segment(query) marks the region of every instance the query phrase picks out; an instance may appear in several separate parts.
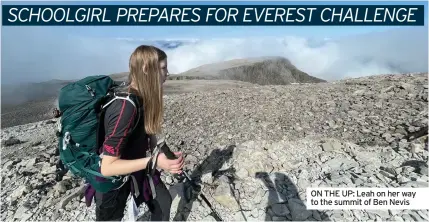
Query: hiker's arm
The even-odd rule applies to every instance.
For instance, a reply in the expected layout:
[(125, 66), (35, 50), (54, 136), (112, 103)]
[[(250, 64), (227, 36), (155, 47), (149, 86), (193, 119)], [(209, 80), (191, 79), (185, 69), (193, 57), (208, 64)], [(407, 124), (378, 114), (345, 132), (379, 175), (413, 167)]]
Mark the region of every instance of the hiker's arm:
[[(101, 163), (101, 174), (105, 176), (123, 175), (132, 173), (146, 168), (148, 162), (150, 158), (149, 157), (132, 160), (128, 160), (120, 159), (121, 153), (127, 142), (130, 131), (133, 129), (137, 111), (132, 104), (121, 100), (113, 102), (107, 111), (105, 116), (107, 123), (106, 136), (103, 145), (103, 157)], [(179, 151), (174, 154), (178, 155), (178, 159), (171, 160), (167, 159), (165, 155), (161, 153), (158, 157), (157, 166), (172, 173), (180, 173), (184, 163), (183, 157)]]
[(101, 172), (104, 176), (123, 175), (138, 171), (146, 168), (149, 158), (144, 158), (132, 160), (128, 160), (120, 159), (121, 153), (128, 140), (130, 133), (134, 127), (137, 116), (137, 110), (132, 104), (125, 100), (117, 100), (111, 104), (111, 106), (107, 109), (105, 117), (106, 119), (106, 129), (105, 140), (103, 144), (103, 157), (101, 165)]
[(121, 159), (118, 157), (108, 156), (104, 156), (102, 161), (101, 168), (101, 174), (105, 176), (108, 176), (123, 175), (138, 171), (146, 168), (147, 164), (149, 160), (149, 157), (132, 160), (127, 160)]

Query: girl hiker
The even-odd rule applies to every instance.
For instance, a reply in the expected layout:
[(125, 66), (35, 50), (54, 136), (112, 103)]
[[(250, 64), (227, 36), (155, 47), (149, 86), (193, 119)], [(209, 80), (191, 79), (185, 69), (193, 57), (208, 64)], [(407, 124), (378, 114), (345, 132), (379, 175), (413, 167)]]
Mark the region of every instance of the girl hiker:
[[(157, 168), (173, 173), (181, 173), (184, 162), (181, 152), (175, 152), (177, 159), (169, 160), (162, 152), (153, 159), (145, 153), (156, 143), (154, 134), (160, 134), (163, 115), (163, 93), (162, 86), (167, 76), (167, 56), (164, 51), (152, 46), (141, 45), (134, 50), (129, 61), (129, 86), (123, 86), (123, 90), (133, 93), (141, 106), (139, 112), (131, 103), (124, 100), (115, 100), (106, 110), (104, 121), (105, 136), (101, 149), (102, 153), (101, 172), (104, 176), (125, 175), (131, 173), (132, 177), (123, 185), (119, 188), (105, 193), (95, 192), (96, 212), (96, 221), (102, 221), (121, 220), (124, 215), (124, 211), (129, 194), (132, 193), (137, 206), (144, 202), (150, 208), (152, 221), (169, 221), (171, 203), (172, 199), (166, 187), (160, 178), (160, 172), (156, 170), (151, 182), (146, 175), (147, 164), (155, 162)], [(135, 127), (132, 134), (128, 133)]]

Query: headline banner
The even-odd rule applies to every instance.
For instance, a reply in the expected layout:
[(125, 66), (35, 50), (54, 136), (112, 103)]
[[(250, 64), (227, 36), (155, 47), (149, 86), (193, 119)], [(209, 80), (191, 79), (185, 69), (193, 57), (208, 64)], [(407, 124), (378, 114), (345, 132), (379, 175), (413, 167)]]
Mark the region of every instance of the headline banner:
[(282, 5), (192, 5), (104, 5), (2, 5), (2, 26), (9, 26), (125, 26), (129, 25), (158, 26), (219, 26), (223, 25), (234, 26), (363, 26), (378, 26), (382, 25), (399, 26), (424, 26), (424, 16), (425, 12), (424, 5)]

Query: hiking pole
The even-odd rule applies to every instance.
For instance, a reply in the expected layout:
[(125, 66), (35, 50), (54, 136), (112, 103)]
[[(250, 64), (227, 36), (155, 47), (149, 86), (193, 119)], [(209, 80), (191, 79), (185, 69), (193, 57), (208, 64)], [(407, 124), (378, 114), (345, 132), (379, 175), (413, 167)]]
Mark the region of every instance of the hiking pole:
[[(182, 175), (188, 180), (193, 188), (197, 188), (200, 192), (199, 191), (199, 195), (204, 202), (208, 205), (212, 212), (210, 215), (213, 216), (216, 221), (223, 221), (219, 214), (217, 212), (213, 207), (206, 197), (199, 188), (199, 187), (190, 177), (185, 171), (182, 171)], [(178, 159), (170, 149), (164, 140), (161, 140), (159, 144), (161, 145), (160, 150), (165, 154), (168, 159)]]

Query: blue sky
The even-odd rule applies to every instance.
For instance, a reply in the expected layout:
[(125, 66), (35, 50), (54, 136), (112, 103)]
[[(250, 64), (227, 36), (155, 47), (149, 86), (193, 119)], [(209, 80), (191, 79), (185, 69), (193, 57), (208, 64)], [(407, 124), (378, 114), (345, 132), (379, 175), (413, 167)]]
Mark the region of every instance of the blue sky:
[[(426, 27), (384, 27), (376, 26), (335, 27), (331, 26), (319, 27), (290, 26), (282, 27), (242, 27), (232, 26), (222, 27), (194, 26), (146, 27), (142, 26), (76, 27), (2, 27), (2, 83), (16, 83), (26, 81), (44, 81), (55, 78), (66, 79), (92, 74), (108, 74), (127, 70), (127, 60), (132, 50), (145, 39), (157, 40), (176, 39), (200, 39), (201, 42), (190, 44), (170, 51), (170, 71), (178, 73), (202, 64), (247, 56), (278, 55), (287, 57), (302, 70), (319, 77), (327, 79), (335, 79), (373, 74), (380, 72), (427, 71), (427, 2), (354, 2), (350, 1), (344, 2), (323, 2), (323, 4), (424, 4), (426, 12)], [(210, 1), (176, 2), (163, 2), (143, 2), (147, 4), (250, 4), (247, 2), (214, 2)], [(138, 5), (142, 2), (121, 2), (30, 2), (34, 4), (129, 4)], [(251, 4), (321, 4), (322, 2), (305, 2), (289, 1), (285, 2), (251, 2)], [(336, 65), (349, 61), (348, 65), (337, 71)], [(370, 47), (375, 49), (372, 54), (368, 54), (369, 49), (361, 52), (362, 47)], [(397, 58), (392, 58), (393, 49), (401, 53)], [(233, 40), (225, 40), (230, 38), (239, 39), (237, 43), (232, 44)], [(267, 44), (267, 47), (256, 47), (255, 44)], [(28, 4), (28, 2), (13, 2), (13, 4)], [(355, 59), (370, 62), (356, 63)], [(415, 61), (407, 59), (408, 53)], [(222, 37), (224, 40), (212, 40)], [(123, 39), (135, 39), (127, 42)], [(362, 69), (363, 64), (369, 69)], [(385, 51), (384, 55), (377, 51)], [(339, 42), (329, 42), (335, 39)], [(329, 60), (324, 57), (331, 56)], [(392, 43), (388, 45), (390, 38)]]

